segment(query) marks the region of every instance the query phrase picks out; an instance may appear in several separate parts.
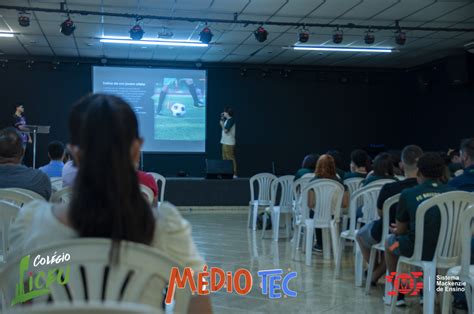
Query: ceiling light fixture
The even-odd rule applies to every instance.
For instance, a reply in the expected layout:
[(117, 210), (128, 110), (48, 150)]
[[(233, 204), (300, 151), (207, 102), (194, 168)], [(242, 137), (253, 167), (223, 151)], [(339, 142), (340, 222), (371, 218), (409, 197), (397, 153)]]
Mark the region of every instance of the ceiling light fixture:
[(213, 34), (210, 29), (210, 28), (206, 26), (200, 33), (199, 36), (199, 41), (205, 44), (209, 44), (211, 42), (213, 35)]
[(72, 35), (73, 34), (76, 27), (75, 27), (74, 23), (70, 17), (68, 17), (65, 21), (61, 23), (60, 28), (60, 32), (65, 35), (68, 36)]
[(394, 23), (396, 23), (396, 27), (399, 29), (395, 32), (395, 42), (399, 45), (404, 45), (406, 41), (406, 33), (402, 31), (401, 27), (399, 26), (399, 22), (398, 20)]
[(335, 44), (339, 44), (342, 43), (343, 39), (343, 31), (339, 29), (339, 27), (338, 26), (334, 32), (333, 37), (333, 41)]
[(364, 38), (364, 42), (369, 45), (373, 44), (375, 41), (375, 36), (373, 32), (369, 29), (366, 33)]
[(381, 48), (353, 47), (340, 47), (322, 46), (300, 45), (296, 45), (289, 48), (296, 50), (319, 51), (345, 52), (357, 52), (380, 53), (390, 53), (394, 51), (391, 47)]
[(30, 19), (29, 14), (24, 11), (20, 11), (18, 17), (18, 21), (19, 25), (23, 27), (27, 27), (30, 26)]
[(172, 46), (195, 47), (208, 47), (208, 44), (203, 43), (198, 41), (190, 40), (167, 40), (163, 39), (155, 40), (151, 39), (133, 40), (122, 37), (118, 37), (112, 38), (108, 37), (100, 38), (100, 42), (104, 43), (125, 44), (151, 45), (168, 46)]
[(258, 42), (262, 42), (266, 41), (268, 34), (268, 33), (263, 26), (261, 26), (257, 28), (258, 29), (254, 31), (254, 35), (256, 39)]
[(299, 33), (298, 38), (299, 42), (304, 43), (308, 42), (310, 35), (309, 37), (309, 33), (304, 27), (303, 30)]
[(0, 37), (10, 38), (14, 37), (14, 34), (12, 33), (4, 32), (0, 32)]

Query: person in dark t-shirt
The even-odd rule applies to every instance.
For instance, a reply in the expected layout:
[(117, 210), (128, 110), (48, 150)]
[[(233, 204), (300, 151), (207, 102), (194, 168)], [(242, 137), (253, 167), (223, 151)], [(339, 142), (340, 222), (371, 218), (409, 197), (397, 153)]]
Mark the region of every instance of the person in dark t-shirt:
[(32, 142), (31, 138), (29, 134), (24, 132), (28, 130), (25, 126), (27, 123), (26, 124), (26, 119), (24, 115), (24, 106), (20, 103), (15, 103), (13, 106), (15, 111), (11, 118), (11, 126), (16, 128), (20, 133), (22, 141), (23, 148), (25, 148), (27, 144)]
[[(401, 255), (408, 257), (413, 255), (415, 241), (416, 213), (419, 205), (424, 201), (432, 197), (451, 190), (453, 190), (440, 182), (445, 172), (445, 162), (439, 154), (435, 153), (426, 153), (418, 160), (418, 179), (419, 185), (404, 190), (401, 194), (396, 215), (396, 221), (395, 225), (392, 229), (393, 234), (389, 235), (386, 242), (386, 265), (389, 272), (395, 272), (398, 260)], [(424, 229), (422, 255), (422, 259), (426, 261), (432, 261), (436, 248), (441, 220), (441, 216), (438, 208), (432, 207), (426, 213), (424, 219)], [(404, 295), (399, 294), (397, 301), (397, 306), (405, 305)]]
[(351, 157), (350, 170), (352, 171), (345, 173), (343, 180), (351, 178), (359, 177), (360, 178), (366, 178), (367, 174), (370, 170), (370, 158), (366, 151), (358, 149), (351, 152)]
[(294, 179), (295, 181), (300, 178), (304, 176), (306, 174), (313, 174), (315, 170), (317, 160), (321, 157), (317, 154), (310, 154), (305, 156), (304, 160), (303, 160), (301, 168), (295, 173), (295, 177)]
[[(401, 154), (401, 168), (403, 169), (406, 179), (402, 181), (398, 181), (386, 184), (382, 187), (377, 200), (378, 213), (380, 218), (365, 225), (358, 231), (356, 238), (364, 258), (369, 263), (370, 251), (371, 247), (381, 241), (383, 229), (383, 205), (386, 200), (391, 197), (402, 192), (404, 189), (416, 186), (417, 184), (417, 161), (422, 156), (423, 152), (421, 148), (415, 145), (409, 145), (404, 148)], [(375, 285), (379, 278), (385, 273), (386, 267), (382, 255), (382, 260), (377, 264), (375, 266), (371, 284)], [(390, 209), (390, 223), (394, 223), (397, 206), (395, 203)]]

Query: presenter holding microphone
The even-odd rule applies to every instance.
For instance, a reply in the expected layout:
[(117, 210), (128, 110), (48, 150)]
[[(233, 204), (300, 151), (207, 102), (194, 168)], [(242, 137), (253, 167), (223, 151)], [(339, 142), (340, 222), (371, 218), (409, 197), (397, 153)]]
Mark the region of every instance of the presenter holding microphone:
[(224, 112), (221, 113), (220, 125), (222, 129), (221, 143), (222, 145), (222, 156), (223, 160), (232, 160), (233, 166), (234, 178), (237, 178), (237, 167), (235, 155), (235, 151), (236, 139), (235, 140), (236, 125), (234, 117), (234, 113), (232, 108), (228, 106), (229, 107), (225, 107)]

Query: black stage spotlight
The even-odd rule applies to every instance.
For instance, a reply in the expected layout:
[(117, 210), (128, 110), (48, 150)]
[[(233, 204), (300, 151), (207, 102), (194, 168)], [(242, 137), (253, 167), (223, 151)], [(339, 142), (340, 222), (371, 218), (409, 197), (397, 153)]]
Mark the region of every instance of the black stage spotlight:
[(29, 15), (25, 12), (20, 12), (18, 17), (18, 21), (19, 25), (23, 27), (27, 27), (30, 26), (30, 19)]
[(395, 25), (398, 29), (395, 33), (395, 42), (399, 45), (404, 45), (406, 41), (406, 36), (405, 32), (403, 32), (399, 24), (399, 20), (395, 21)]
[(309, 38), (309, 32), (305, 30), (304, 30), (299, 33), (298, 38), (300, 43), (304, 43), (308, 42)]
[(373, 44), (375, 41), (375, 37), (374, 33), (370, 30), (368, 30), (365, 35), (364, 40), (365, 43), (369, 45)]
[(130, 38), (134, 40), (140, 40), (142, 39), (145, 32), (144, 32), (142, 28), (138, 23), (131, 28), (129, 32), (130, 34)]
[(398, 30), (395, 34), (395, 42), (399, 45), (404, 45), (406, 41), (406, 33), (400, 30)]
[(343, 39), (343, 31), (338, 28), (334, 31), (333, 37), (333, 41), (335, 44), (339, 44), (342, 43)]
[(69, 16), (65, 21), (61, 23), (60, 28), (60, 32), (65, 35), (68, 36), (72, 35), (76, 27), (75, 27), (74, 23)]
[(213, 35), (209, 27), (206, 26), (200, 33), (199, 35), (199, 39), (202, 43), (207, 44), (208, 44), (211, 42)]
[(255, 29), (254, 35), (257, 41), (262, 42), (266, 41), (268, 34), (268, 32), (263, 28), (265, 27), (261, 26), (256, 30)]

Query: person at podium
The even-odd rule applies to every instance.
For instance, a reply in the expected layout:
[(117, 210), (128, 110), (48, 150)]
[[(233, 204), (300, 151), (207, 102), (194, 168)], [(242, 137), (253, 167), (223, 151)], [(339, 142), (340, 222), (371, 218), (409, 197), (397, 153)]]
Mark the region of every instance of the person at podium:
[(24, 125), (28, 124), (26, 123), (26, 119), (24, 115), (24, 108), (23, 104), (19, 103), (16, 103), (13, 105), (14, 109), (14, 113), (12, 116), (11, 121), (11, 125), (17, 129), (20, 132), (22, 141), (23, 148), (26, 149), (27, 143), (32, 143), (32, 140), (30, 134), (24, 132), (28, 132), (28, 128)]

